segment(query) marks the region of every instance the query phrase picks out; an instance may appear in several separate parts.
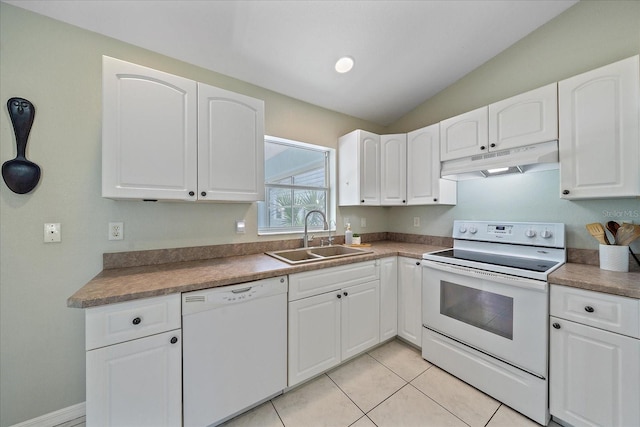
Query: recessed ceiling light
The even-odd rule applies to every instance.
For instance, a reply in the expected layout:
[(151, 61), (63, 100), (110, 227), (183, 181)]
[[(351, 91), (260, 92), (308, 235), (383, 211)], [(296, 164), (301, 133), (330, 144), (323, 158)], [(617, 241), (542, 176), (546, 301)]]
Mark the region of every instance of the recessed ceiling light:
[(335, 70), (339, 73), (346, 73), (350, 71), (353, 67), (354, 65), (354, 59), (350, 57), (346, 56), (339, 58), (335, 65)]

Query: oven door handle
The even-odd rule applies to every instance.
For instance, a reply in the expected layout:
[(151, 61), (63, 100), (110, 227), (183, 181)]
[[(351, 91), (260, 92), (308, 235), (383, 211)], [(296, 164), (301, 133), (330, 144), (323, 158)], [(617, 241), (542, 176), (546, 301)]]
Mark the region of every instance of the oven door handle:
[(432, 269), (481, 279), (488, 280), (511, 286), (515, 286), (521, 288), (546, 292), (548, 287), (547, 282), (538, 280), (520, 277), (462, 266), (443, 263), (427, 260), (423, 260), (422, 264), (424, 268)]

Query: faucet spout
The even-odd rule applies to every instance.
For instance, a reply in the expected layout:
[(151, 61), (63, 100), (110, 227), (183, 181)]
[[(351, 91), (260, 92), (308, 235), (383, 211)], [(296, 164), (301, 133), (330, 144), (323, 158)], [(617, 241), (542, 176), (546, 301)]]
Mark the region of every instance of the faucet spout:
[(311, 210), (306, 214), (304, 222), (304, 230), (303, 245), (305, 248), (308, 247), (308, 244), (310, 240), (308, 236), (308, 220), (311, 215), (315, 213), (317, 213), (321, 215), (323, 220), (324, 226), (324, 230), (329, 230), (329, 225), (323, 212), (319, 210)]

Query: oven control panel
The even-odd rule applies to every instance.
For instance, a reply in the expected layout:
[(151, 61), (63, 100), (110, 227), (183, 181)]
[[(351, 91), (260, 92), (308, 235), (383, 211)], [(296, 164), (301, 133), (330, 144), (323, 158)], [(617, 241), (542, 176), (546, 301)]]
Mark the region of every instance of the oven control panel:
[(565, 245), (565, 228), (563, 223), (510, 222), (490, 221), (472, 221), (454, 220), (453, 239), (494, 242), (563, 248)]

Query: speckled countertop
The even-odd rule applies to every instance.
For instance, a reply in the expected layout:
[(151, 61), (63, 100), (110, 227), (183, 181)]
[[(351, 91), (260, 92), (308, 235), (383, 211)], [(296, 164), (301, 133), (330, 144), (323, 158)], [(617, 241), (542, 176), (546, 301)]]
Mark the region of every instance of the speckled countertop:
[(591, 265), (572, 263), (567, 263), (549, 275), (548, 283), (562, 285), (584, 289), (640, 299), (640, 272), (635, 271), (626, 273), (624, 272), (615, 272), (601, 269), (595, 265)]
[[(69, 298), (67, 302), (68, 307), (84, 308), (144, 298), (235, 284), (283, 275), (370, 260), (396, 255), (420, 259), (423, 253), (442, 249), (452, 246), (447, 240), (427, 239), (427, 243), (410, 243), (399, 241), (373, 241), (370, 253), (344, 258), (297, 265), (290, 265), (262, 253), (275, 249), (265, 247), (252, 254), (242, 254), (243, 248), (237, 249), (240, 245), (223, 245), (213, 248), (190, 248), (186, 250), (171, 250), (145, 251), (131, 255), (122, 253), (105, 254), (105, 269)], [(569, 262), (549, 275), (549, 283), (620, 295), (640, 299), (640, 272), (621, 273), (602, 270), (596, 265)], [(134, 266), (140, 256), (147, 265)], [(235, 256), (223, 256), (218, 253), (211, 254), (212, 250)], [(204, 257), (196, 260), (182, 260), (187, 258)], [(582, 252), (575, 255), (582, 262)], [(182, 261), (167, 263), (167, 259)]]
[(372, 243), (371, 253), (344, 258), (297, 265), (290, 265), (262, 253), (256, 254), (225, 257), (194, 261), (188, 261), (131, 267), (105, 269), (69, 298), (67, 302), (68, 307), (84, 308), (144, 298), (222, 286), (340, 265), (398, 255), (420, 259), (423, 253), (441, 249), (445, 247), (422, 244), (384, 241)]

